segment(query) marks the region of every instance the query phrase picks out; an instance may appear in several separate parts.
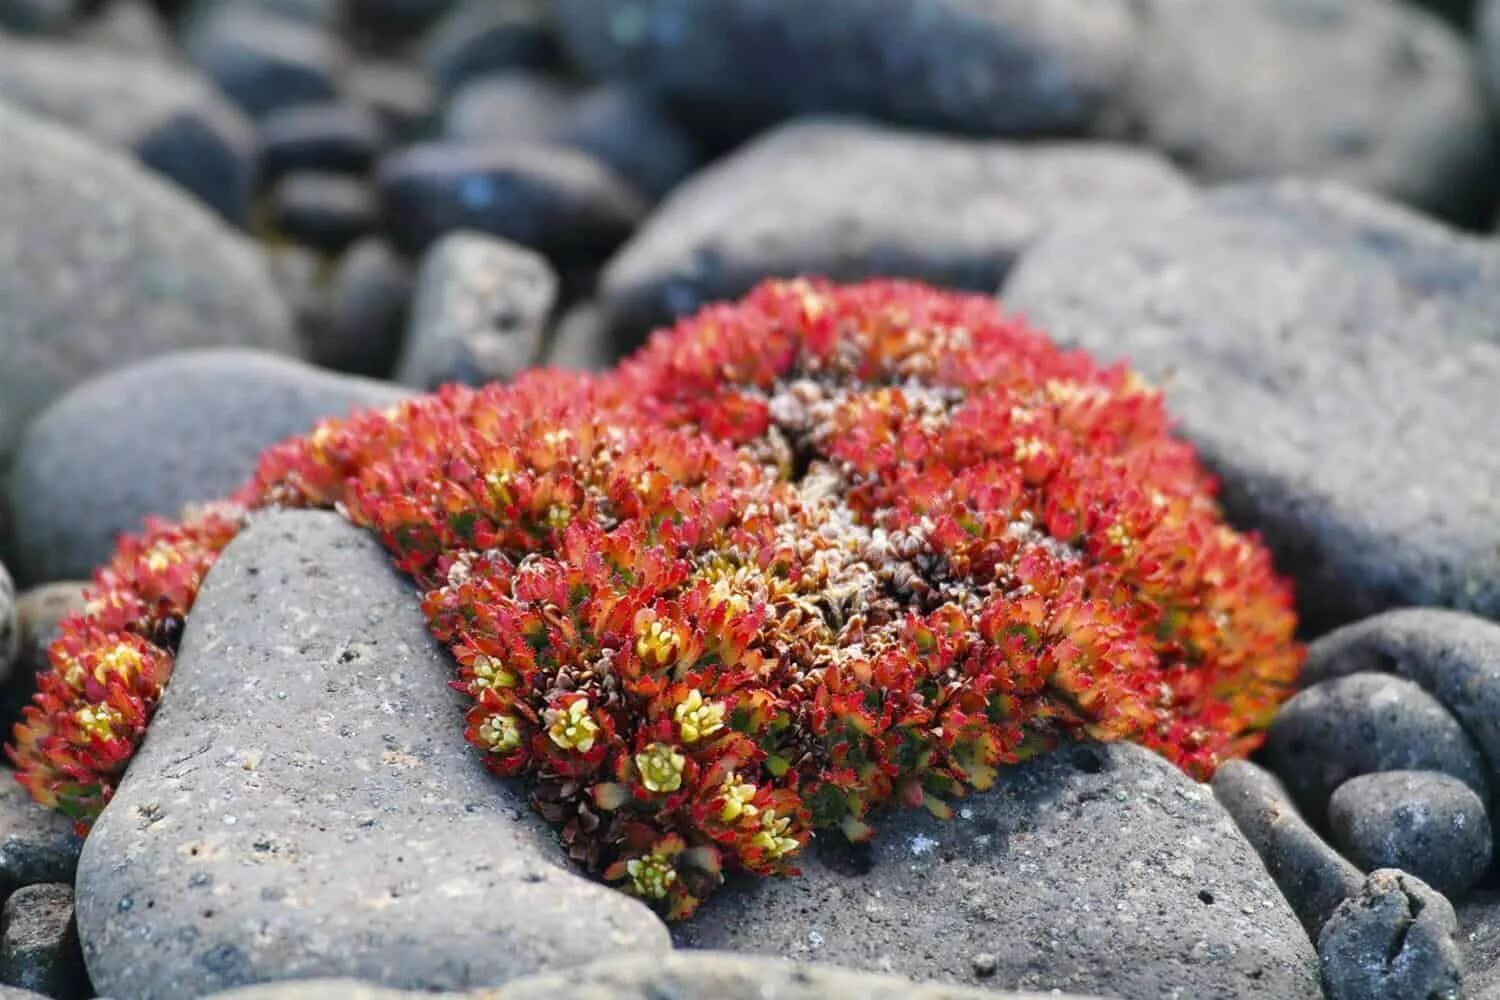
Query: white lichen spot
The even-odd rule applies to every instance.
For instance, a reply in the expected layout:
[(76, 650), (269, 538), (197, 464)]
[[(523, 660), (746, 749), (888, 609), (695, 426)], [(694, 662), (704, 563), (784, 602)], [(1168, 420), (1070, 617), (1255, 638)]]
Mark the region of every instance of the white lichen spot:
[(909, 843), (909, 849), (913, 857), (923, 857), (930, 853), (939, 846), (939, 842), (923, 834), (916, 834)]

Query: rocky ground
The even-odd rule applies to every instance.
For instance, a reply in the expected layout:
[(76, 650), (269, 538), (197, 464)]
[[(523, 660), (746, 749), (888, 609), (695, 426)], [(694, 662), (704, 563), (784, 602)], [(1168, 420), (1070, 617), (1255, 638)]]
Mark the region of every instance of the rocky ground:
[(1023, 764), (945, 823), (923, 813), (893, 817), (870, 849), (820, 842), (798, 879), (736, 882), (679, 926), (573, 871), (521, 794), (487, 776), (463, 741), (446, 658), (376, 543), (332, 513), (270, 514), (237, 539), (204, 586), (151, 737), (86, 843), (0, 774), (0, 998), (390, 997), (506, 984), (505, 998), (982, 997), (1023, 990), (1132, 997), (1500, 997), (1500, 889), (1490, 812), (1500, 769), (1500, 243), (1493, 232), (1500, 192), (1500, 0), (866, 0), (0, 0), (0, 723), (16, 719), (55, 628), (119, 533), (236, 487), (265, 447), (332, 415), (454, 382), (502, 381), (535, 364), (604, 368), (658, 326), (774, 275), (901, 276), (992, 294), (1063, 342), (1134, 366), (1155, 384), (1217, 475), (1233, 522), (1261, 533), (1296, 586), (1311, 657), (1256, 760), (1228, 765), (1205, 787), (1134, 745), (1071, 747)]

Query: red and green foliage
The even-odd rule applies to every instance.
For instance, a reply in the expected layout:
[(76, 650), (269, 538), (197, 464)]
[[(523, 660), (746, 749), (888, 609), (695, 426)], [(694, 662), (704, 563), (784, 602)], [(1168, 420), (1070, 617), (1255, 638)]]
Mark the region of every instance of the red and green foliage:
[(32, 795), (86, 823), (107, 801), (169, 676), (177, 633), (206, 571), (257, 506), (335, 507), (376, 534), (418, 586), (433, 633), (454, 653), (456, 686), (472, 700), (465, 733), (497, 775), (520, 777), (577, 862), (681, 917), (734, 870), (787, 874), (814, 830), (836, 827), (858, 840), (879, 805), (923, 805), (942, 816), (955, 798), (1003, 779), (999, 769), (1067, 738), (1134, 739), (1200, 777), (1253, 748), (1300, 664), (1290, 593), (1258, 543), (1223, 524), (1210, 478), (1170, 428), (1159, 396), (1123, 369), (1106, 370), (998, 313), (993, 301), (889, 281), (848, 287), (801, 281), (765, 284), (742, 303), (712, 307), (656, 337), (615, 372), (595, 379), (541, 372), (504, 387), (457, 388), (325, 425), (266, 454), (256, 478), (231, 500), (126, 542), (98, 577), (89, 610), (68, 622), (11, 752)]

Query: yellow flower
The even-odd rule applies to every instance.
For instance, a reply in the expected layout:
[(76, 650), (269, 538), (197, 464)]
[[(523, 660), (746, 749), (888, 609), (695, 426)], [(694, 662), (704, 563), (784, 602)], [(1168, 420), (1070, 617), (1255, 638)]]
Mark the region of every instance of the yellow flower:
[(699, 690), (693, 689), (685, 700), (676, 706), (674, 717), (680, 728), (683, 743), (691, 744), (724, 728), (725, 707), (722, 702), (714, 701), (706, 702)]
[(490, 751), (497, 753), (507, 753), (517, 748), (521, 744), (522, 736), (518, 722), (514, 716), (497, 713), (486, 718), (479, 728), (478, 735)]
[(685, 758), (675, 747), (662, 743), (653, 743), (644, 751), (636, 754), (634, 758), (643, 785), (652, 792), (665, 793), (676, 791), (681, 787)]
[(507, 669), (498, 661), (486, 655), (480, 654), (474, 658), (472, 665), (474, 687), (480, 689), (510, 688), (516, 686), (519, 679), (515, 673)]
[(666, 897), (671, 886), (677, 880), (677, 873), (672, 866), (670, 858), (661, 854), (654, 853), (644, 857), (632, 859), (626, 863), (626, 868), (636, 893), (643, 898), (652, 899), (662, 899)]
[(109, 674), (115, 674), (126, 680), (130, 679), (138, 672), (142, 662), (139, 654), (133, 647), (122, 643), (110, 648), (100, 656), (94, 670), (95, 680), (103, 684)]
[(75, 713), (75, 719), (83, 731), (98, 740), (107, 742), (114, 739), (116, 735), (114, 727), (123, 722), (123, 717), (119, 711), (108, 705), (101, 704), (97, 705), (86, 705)]
[(580, 699), (571, 703), (566, 710), (551, 712), (550, 717), (549, 736), (555, 744), (564, 749), (571, 749), (586, 753), (593, 747), (599, 728), (589, 713), (588, 699)]
[(655, 667), (663, 667), (674, 663), (682, 652), (682, 639), (676, 628), (655, 619), (638, 638), (636, 645), (637, 656), (644, 662)]
[(775, 809), (767, 809), (761, 815), (761, 829), (751, 838), (751, 843), (765, 852), (770, 858), (777, 859), (797, 850), (799, 845), (796, 839), (787, 835), (791, 822), (791, 817), (778, 817)]
[(150, 550), (146, 559), (148, 569), (154, 573), (160, 573), (167, 569), (176, 560), (170, 549), (158, 545)]
[(753, 784), (741, 782), (735, 772), (729, 772), (724, 781), (724, 803), (720, 812), (722, 822), (731, 823), (739, 819), (742, 815), (752, 818), (758, 813), (758, 808), (751, 803), (758, 789)]

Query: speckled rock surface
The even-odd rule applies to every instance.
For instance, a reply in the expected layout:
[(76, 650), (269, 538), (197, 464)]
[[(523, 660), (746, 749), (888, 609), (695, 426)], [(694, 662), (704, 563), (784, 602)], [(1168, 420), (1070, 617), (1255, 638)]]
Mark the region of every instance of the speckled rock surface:
[(1339, 904), (1359, 892), (1364, 881), (1361, 871), (1344, 858), (1305, 821), (1275, 776), (1249, 761), (1229, 761), (1216, 772), (1212, 791), (1260, 856), (1270, 874), (1298, 916), (1313, 940)]
[(425, 392), (451, 381), (474, 385), (510, 379), (537, 361), (558, 295), (558, 281), (544, 257), (516, 245), (478, 233), (458, 232), (444, 237), (427, 251), (418, 274), (411, 309), (411, 320), (395, 373), (396, 380)]
[(1156, 155), (1119, 146), (1031, 145), (949, 138), (899, 130), (851, 119), (819, 118), (787, 124), (697, 175), (676, 190), (610, 264), (603, 280), (603, 302), (617, 328), (637, 335), (714, 300), (736, 298), (764, 277), (818, 274), (841, 281), (895, 274), (985, 292), (995, 289), (1025, 245), (1062, 218), (1091, 217), (1104, 208), (1136, 203), (1170, 204), (1188, 199), (1189, 183)]
[(1066, 344), (1090, 349), (1107, 361), (1127, 357), (1142, 374), (1160, 385), (1181, 429), (1223, 479), (1223, 500), (1233, 520), (1264, 533), (1282, 570), (1295, 576), (1306, 630), (1316, 632), (1395, 605), (1434, 604), (1500, 615), (1500, 575), (1495, 572), (1496, 491), (1500, 486), (1500, 425), (1490, 418), (1500, 375), (1500, 243), (1469, 238), (1403, 210), (1336, 186), (1287, 181), (1218, 188), (1191, 204), (1132, 206), (1044, 238), (1021, 261), (1002, 292), (1005, 303)]
[(3, 908), (3, 931), (0, 935), (0, 982), (10, 986), (33, 990), (57, 1000), (80, 1000), (95, 995), (89, 988), (74, 921), (73, 893), (70, 885), (52, 883), (22, 887), (9, 896)]
[(57, 813), (45, 810), (35, 804), (7, 770), (0, 770), (0, 897), (22, 886), (46, 883), (72, 883), (82, 843), (74, 833), (71, 821)]
[[(856, 972), (825, 965), (788, 962), (716, 952), (677, 952), (667, 955), (612, 958), (562, 973), (540, 974), (512, 981), (501, 990), (439, 995), (440, 1000), (553, 1000), (561, 996), (574, 1000), (1040, 1000), (1040, 995), (991, 991), (944, 984), (917, 984), (899, 977)], [(354, 981), (325, 981), (246, 988), (216, 995), (214, 1000), (417, 1000), (434, 996), (378, 989)], [(1068, 997), (1049, 992), (1048, 997)]]
[(1452, 28), (1403, 0), (1149, 0), (1141, 5), (1140, 45), (1127, 101), (1135, 134), (1209, 180), (1295, 173), (1340, 181), (1471, 223), (1483, 223), (1494, 193), (1495, 149), (1483, 93), (1470, 49)]
[(0, 107), (0, 464), (4, 464), (27, 420), (63, 391), (97, 373), (181, 347), (241, 345), (290, 352), (297, 350), (289, 313), (273, 285), (262, 256), (190, 198), (119, 153), (83, 139), (55, 125)]
[(1489, 871), (1494, 838), (1484, 802), (1465, 784), (1445, 774), (1421, 771), (1392, 771), (1353, 778), (1335, 791), (1329, 805), (1329, 828), (1343, 852), (1364, 869), (1397, 868), (1416, 876), (1453, 901), (1461, 898)]
[(1304, 689), (1281, 707), (1269, 730), (1262, 758), (1279, 775), (1302, 809), (1315, 823), (1322, 824), (1330, 795), (1351, 778), (1379, 771), (1412, 770), (1441, 771), (1464, 783), (1487, 802), (1492, 792), (1485, 760), (1453, 715), (1417, 683), (1387, 673), (1357, 673), (1325, 681)]
[(787, 113), (830, 110), (868, 114), (919, 125), (996, 134), (1078, 133), (1093, 124), (1126, 76), (1137, 33), (1129, 5), (1112, 0), (1059, 4), (1019, 0), (871, 0), (860, 3), (807, 3), (802, 0), (724, 0), (706, 7), (691, 0), (557, 0), (554, 6), (563, 37), (583, 66), (603, 75), (635, 77), (667, 95), (711, 110), (714, 115), (758, 122)]
[(125, 149), (230, 220), (243, 220), (249, 205), (257, 173), (258, 139), (249, 120), (203, 79), (164, 60), (123, 55), (72, 44), (7, 41), (0, 36), (0, 100), (83, 131), (94, 138)]
[(78, 874), (78, 924), (94, 986), (104, 995), (172, 999), (262, 981), (345, 975), (407, 989), (451, 989), (496, 984), (539, 969), (564, 969), (612, 952), (649, 953), (669, 946), (664, 925), (638, 901), (568, 872), (548, 829), (517, 793), (488, 775), (463, 741), (460, 697), (446, 686), (452, 665), (427, 633), (414, 594), (373, 539), (334, 513), (288, 512), (263, 516), (232, 544), (209, 575), (185, 631), (176, 669), (145, 744), (86, 843)]
[(388, 383), (333, 374), (285, 357), (241, 350), (179, 352), (130, 366), (79, 386), (37, 417), (23, 437), (7, 484), (19, 578), (32, 582), (85, 577), (109, 556), (118, 533), (137, 531), (146, 515), (176, 516), (186, 503), (216, 499), (233, 491), (253, 473), (261, 451), (282, 439), (311, 430), (318, 420), (358, 408), (387, 405), (408, 393)]
[(1396, 1000), (1401, 997), (1428, 1000), (1460, 1000), (1463, 995), (1461, 960), (1455, 936), (1458, 930), (1454, 910), (1447, 900), (1410, 874), (1385, 868), (1371, 873), (1359, 895), (1345, 902), (1328, 922), (1318, 940), (1328, 1000)]
[(802, 860), (803, 877), (747, 882), (728, 887), (675, 930), (680, 944), (835, 963), (853, 968), (995, 987), (1140, 996), (1319, 997), (1317, 960), (1299, 922), (1250, 846), (1207, 788), (1192, 782), (1155, 755), (1130, 744), (1066, 747), (1010, 770), (993, 791), (965, 800), (952, 821), (940, 821), (919, 810), (885, 816), (870, 850), (854, 850), (830, 837)]
[(1429, 691), (1457, 717), (1487, 759), (1492, 788), (1500, 779), (1500, 624), (1473, 616), (1440, 609), (1397, 609), (1341, 628), (1311, 643), (1301, 680), (1306, 685), (1357, 672), (1384, 671), (1406, 677)]

